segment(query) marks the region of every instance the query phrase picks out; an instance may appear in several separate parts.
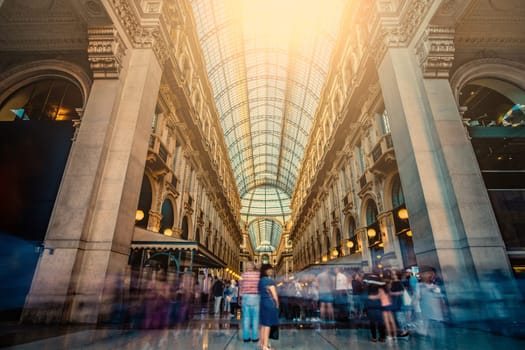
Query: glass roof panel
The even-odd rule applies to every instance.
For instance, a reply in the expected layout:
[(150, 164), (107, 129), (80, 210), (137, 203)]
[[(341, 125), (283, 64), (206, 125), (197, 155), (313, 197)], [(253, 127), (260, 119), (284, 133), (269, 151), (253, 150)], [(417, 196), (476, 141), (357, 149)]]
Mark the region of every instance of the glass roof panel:
[(210, 80), (243, 205), (242, 210), (248, 223), (261, 217), (270, 218), (280, 217), (276, 222), (266, 218), (249, 231), (254, 247), (274, 233), (277, 241), (269, 243), (276, 248), (281, 231), (274, 226), (284, 224), (290, 213), (290, 198), (294, 189), (298, 171), (328, 69), (330, 56), (335, 42), (344, 0), (190, 0), (194, 13), (197, 30)]

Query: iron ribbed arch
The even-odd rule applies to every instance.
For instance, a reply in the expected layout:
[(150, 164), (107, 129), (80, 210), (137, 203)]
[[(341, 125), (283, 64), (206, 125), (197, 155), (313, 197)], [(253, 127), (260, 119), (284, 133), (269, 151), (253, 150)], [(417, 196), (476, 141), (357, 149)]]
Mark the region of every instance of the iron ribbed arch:
[[(247, 222), (256, 222), (249, 233), (255, 248), (263, 241), (269, 241), (269, 246), (277, 247), (282, 229), (279, 222), (285, 223), (291, 213), (290, 199), (296, 184), (299, 169), (327, 73), (331, 54), (339, 28), (339, 16), (343, 12), (344, 0), (331, 0), (329, 6), (322, 1), (275, 0), (218, 0), (214, 1), (190, 0), (193, 9), (197, 31), (216, 105), (242, 203), (241, 213)], [(289, 5), (293, 1), (295, 8)]]

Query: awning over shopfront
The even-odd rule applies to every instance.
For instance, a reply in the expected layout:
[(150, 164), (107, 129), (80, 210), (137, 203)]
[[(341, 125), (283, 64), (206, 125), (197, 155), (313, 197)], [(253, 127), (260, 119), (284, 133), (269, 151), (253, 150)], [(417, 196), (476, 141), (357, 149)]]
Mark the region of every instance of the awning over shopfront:
[(190, 269), (203, 267), (208, 268), (223, 268), (227, 266), (225, 262), (218, 258), (205, 247), (196, 241), (190, 241), (172, 237), (135, 227), (133, 238), (131, 244), (131, 249), (143, 249), (151, 252), (160, 253), (166, 253), (171, 255), (180, 262), (190, 264)]

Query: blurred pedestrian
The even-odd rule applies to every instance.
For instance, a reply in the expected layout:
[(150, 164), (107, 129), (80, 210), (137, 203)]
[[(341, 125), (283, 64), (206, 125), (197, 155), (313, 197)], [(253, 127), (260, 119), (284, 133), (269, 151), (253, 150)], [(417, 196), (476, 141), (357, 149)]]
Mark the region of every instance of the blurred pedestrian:
[(221, 307), (221, 303), (223, 296), (224, 290), (224, 286), (223, 281), (216, 277), (215, 278), (214, 282), (212, 286), (212, 291), (214, 298), (214, 313), (215, 317), (219, 317), (220, 315)]
[(231, 311), (230, 317), (235, 317), (237, 312), (238, 306), (238, 301), (239, 289), (235, 280), (231, 280), (230, 285), (231, 292), (230, 297), (230, 313)]
[[(366, 284), (367, 288), (366, 287), (367, 295), (365, 302), (366, 310), (369, 323), (369, 328), (371, 336), (371, 341), (374, 342), (380, 341), (381, 342), (385, 342), (386, 336), (384, 321), (383, 319), (381, 303), (379, 297), (379, 287), (385, 284), (376, 276), (370, 276), (363, 280)], [(379, 332), (379, 338), (377, 337)]]
[(317, 277), (319, 288), (319, 293), (320, 315), (321, 320), (330, 322), (334, 320), (334, 315), (333, 306), (334, 298), (335, 280), (333, 276), (330, 272), (328, 267), (324, 267), (321, 273)]
[(340, 267), (335, 267), (335, 298), (334, 298), (336, 317), (337, 319), (343, 321), (348, 318), (348, 297), (349, 281), (346, 275)]

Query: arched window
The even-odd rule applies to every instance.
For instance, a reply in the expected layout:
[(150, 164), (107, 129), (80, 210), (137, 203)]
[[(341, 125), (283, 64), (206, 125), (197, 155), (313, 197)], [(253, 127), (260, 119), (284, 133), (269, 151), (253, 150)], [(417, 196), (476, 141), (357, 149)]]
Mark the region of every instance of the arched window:
[(392, 208), (396, 208), (404, 204), (405, 202), (404, 196), (399, 177), (398, 176), (394, 179), (392, 187)]
[(187, 216), (184, 216), (182, 221), (182, 225), (181, 230), (182, 228), (181, 238), (187, 240), (188, 238), (189, 230)]
[(355, 230), (356, 224), (355, 226), (355, 221), (352, 216), (351, 218), (350, 216), (348, 226), (348, 238), (352, 238), (355, 234)]
[(367, 204), (366, 211), (366, 221), (367, 225), (370, 225), (377, 221), (378, 210), (376, 205), (374, 201), (373, 200), (369, 200)]
[(31, 120), (31, 121), (40, 120), (63, 121), (76, 119), (80, 118), (76, 110), (83, 107), (83, 99), (81, 91), (78, 86), (74, 84), (70, 81), (62, 78), (46, 78), (25, 86), (19, 89), (4, 101), (0, 104), (0, 121)]
[(201, 229), (197, 228), (195, 236), (195, 240), (196, 242), (200, 242), (200, 230)]
[(341, 242), (341, 233), (338, 227), (336, 230), (336, 245), (339, 246)]
[[(151, 208), (152, 198), (152, 190), (150, 182), (147, 176), (145, 174), (143, 177), (140, 194), (139, 200), (137, 208), (136, 225), (143, 228), (147, 228), (149, 217), (149, 212)], [(138, 214), (140, 210), (140, 215)]]
[(79, 119), (76, 109), (83, 108), (83, 95), (81, 89), (69, 79), (57, 77), (50, 78), (43, 77), (19, 88), (5, 99), (0, 101), (0, 150), (0, 174), (4, 175), (7, 168), (12, 175), (7, 182), (0, 184), (3, 189), (1, 199), (6, 210), (0, 210), (0, 220), (3, 229), (13, 235), (30, 240), (40, 241), (44, 239), (71, 147), (74, 130), (72, 119)]
[(160, 232), (162, 233), (167, 229), (172, 229), (174, 222), (174, 217), (173, 212), (174, 214), (173, 206), (170, 200), (166, 199), (163, 203), (162, 205), (161, 212), (162, 217), (160, 225)]

